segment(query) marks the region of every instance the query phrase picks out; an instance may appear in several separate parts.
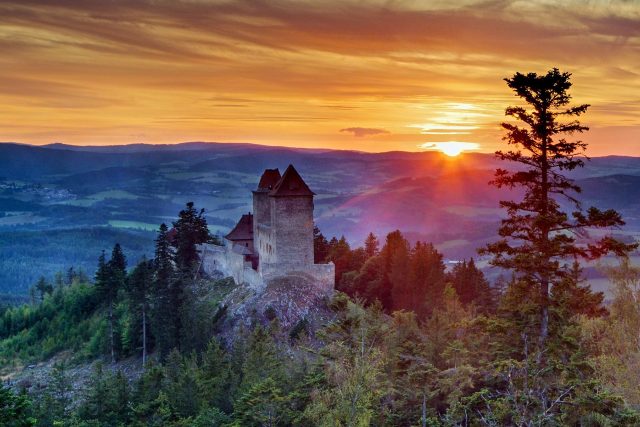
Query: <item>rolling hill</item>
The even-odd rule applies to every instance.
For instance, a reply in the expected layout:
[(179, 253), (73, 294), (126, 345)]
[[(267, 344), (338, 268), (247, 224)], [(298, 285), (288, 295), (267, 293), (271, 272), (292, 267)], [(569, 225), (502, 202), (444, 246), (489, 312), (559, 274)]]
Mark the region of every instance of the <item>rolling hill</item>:
[[(473, 256), (477, 248), (493, 238), (501, 215), (498, 200), (515, 196), (489, 186), (493, 171), (501, 163), (489, 154), (466, 154), (453, 159), (434, 152), (409, 153), (405, 152), (369, 153), (347, 151), (298, 149), (242, 144), (192, 142), (173, 145), (135, 145), (99, 147), (54, 144), (39, 147), (0, 142), (0, 264), (0, 293), (25, 294), (39, 271), (51, 277), (55, 271), (73, 266), (80, 267), (91, 273), (100, 250), (109, 248), (118, 240), (129, 241), (132, 262), (144, 254), (151, 255), (153, 231), (161, 222), (170, 222), (185, 203), (191, 201), (204, 208), (212, 231), (221, 234), (233, 226), (240, 214), (251, 209), (251, 193), (263, 169), (295, 164), (316, 194), (316, 221), (326, 236), (345, 235), (353, 244), (359, 244), (370, 230), (382, 236), (398, 228), (414, 239), (433, 241), (450, 260)], [(628, 224), (622, 232), (631, 238), (640, 233), (640, 158), (610, 156), (592, 159), (584, 169), (572, 173), (584, 190), (581, 196), (585, 206), (613, 207), (621, 211)], [(27, 257), (19, 248), (38, 245), (38, 251)], [(56, 250), (59, 245), (70, 245), (79, 249), (78, 253)], [(78, 237), (83, 231), (101, 237), (84, 239)]]

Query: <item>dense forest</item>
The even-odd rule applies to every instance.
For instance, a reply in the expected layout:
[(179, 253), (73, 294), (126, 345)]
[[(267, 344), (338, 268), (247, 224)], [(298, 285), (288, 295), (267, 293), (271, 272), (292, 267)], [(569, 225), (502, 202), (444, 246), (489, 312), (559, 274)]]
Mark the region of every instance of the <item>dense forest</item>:
[[(41, 360), (65, 349), (74, 349), (75, 359), (55, 365), (46, 388), (29, 397), (3, 388), (0, 419), (10, 425), (116, 426), (121, 425), (181, 426), (266, 425), (524, 425), (532, 421), (540, 425), (636, 425), (640, 415), (632, 410), (640, 406), (636, 378), (640, 360), (637, 333), (640, 322), (640, 270), (625, 263), (609, 271), (617, 295), (607, 310), (602, 305), (602, 297), (572, 279), (552, 291), (552, 327), (547, 366), (540, 370), (532, 356), (534, 345), (526, 335), (535, 331), (535, 303), (514, 279), (502, 291), (489, 285), (470, 259), (446, 273), (440, 255), (422, 243), (410, 248), (399, 232), (390, 233), (379, 249), (374, 235), (366, 248), (348, 249), (336, 239), (328, 242), (328, 258), (344, 262), (362, 257), (359, 269), (344, 272), (340, 291), (329, 303), (335, 319), (319, 331), (310, 331), (303, 322), (285, 331), (276, 318), (265, 322), (261, 316), (231, 343), (215, 337), (217, 319), (189, 298), (191, 284), (183, 289), (180, 308), (167, 313), (157, 310), (178, 289), (161, 287), (156, 271), (165, 241), (159, 232), (157, 258), (139, 263), (122, 276), (122, 251), (116, 247), (111, 257), (101, 257), (95, 283), (83, 283), (78, 276), (59, 285), (39, 286), (39, 303), (6, 309), (0, 320), (0, 354), (3, 364)], [(393, 270), (384, 271), (384, 254), (421, 269), (423, 306), (411, 308), (411, 300), (394, 301), (393, 284), (388, 308), (375, 295), (377, 287), (359, 290), (357, 277), (365, 274), (391, 281)], [(88, 388), (73, 402), (67, 365), (99, 357), (105, 362), (96, 364)], [(141, 376), (133, 380), (112, 366), (111, 357), (119, 359), (142, 354), (145, 345), (150, 357)], [(100, 285), (120, 281), (118, 292), (111, 299)], [(220, 280), (209, 284), (222, 294), (234, 284)], [(144, 304), (149, 305), (146, 344), (142, 333)], [(177, 329), (188, 321), (190, 328)]]
[[(446, 270), (442, 255), (429, 242), (410, 243), (400, 230), (383, 237), (369, 234), (363, 247), (351, 248), (344, 237), (327, 239), (317, 227), (314, 234), (315, 262), (333, 262), (336, 267), (336, 293), (325, 302), (332, 318), (316, 330), (306, 318), (286, 329), (271, 306), (251, 314), (249, 325), (230, 338), (219, 329), (227, 313), (221, 298), (239, 284), (201, 277), (197, 245), (216, 241), (210, 236), (204, 213), (188, 203), (170, 229), (163, 224), (156, 235), (154, 257), (128, 266), (126, 251), (117, 243), (110, 253), (98, 253), (95, 278), (69, 268), (54, 284), (42, 278), (34, 284), (31, 304), (5, 308), (0, 317), (0, 360), (7, 368), (45, 359), (64, 350), (72, 350), (75, 357), (55, 365), (45, 388), (28, 394), (17, 386), (0, 388), (0, 424), (11, 426), (384, 426), (407, 425), (434, 426), (640, 426), (640, 336), (640, 269), (631, 265), (628, 256), (638, 245), (616, 240), (609, 233), (585, 243), (585, 230), (612, 229), (625, 224), (616, 210), (584, 209), (574, 197), (581, 189), (563, 173), (582, 166), (585, 143), (566, 141), (565, 136), (587, 131), (576, 118), (586, 112), (588, 105), (570, 106), (570, 75), (554, 69), (543, 75), (517, 73), (505, 82), (528, 106), (509, 107), (505, 112), (515, 120), (503, 124), (511, 150), (497, 153), (499, 159), (520, 164), (514, 171), (497, 169), (494, 186), (522, 189), (523, 198), (500, 202), (507, 214), (500, 225), (499, 238), (480, 250), (509, 275), (491, 284), (470, 258)], [(579, 259), (599, 259), (609, 253), (619, 257), (620, 265), (606, 271), (615, 291), (609, 305), (583, 281)], [(68, 372), (72, 364), (99, 359), (86, 390), (75, 391)], [(135, 356), (144, 369), (134, 378), (119, 368), (119, 361)], [(568, 203), (576, 208), (569, 214), (562, 209)]]
[[(38, 230), (4, 231), (0, 233), (0, 281), (3, 285), (0, 289), (7, 289), (7, 298), (0, 297), (0, 302), (10, 302), (18, 296), (28, 296), (28, 287), (38, 280), (40, 276), (44, 276), (49, 280), (55, 281), (61, 265), (74, 267), (75, 269), (93, 273), (95, 266), (95, 248), (109, 247), (118, 241), (128, 252), (130, 257), (136, 260), (147, 254), (153, 243), (153, 233), (140, 230), (119, 229), (112, 227), (77, 227), (72, 228), (49, 230)], [(30, 265), (38, 268), (26, 269)], [(3, 286), (10, 283), (12, 286)]]

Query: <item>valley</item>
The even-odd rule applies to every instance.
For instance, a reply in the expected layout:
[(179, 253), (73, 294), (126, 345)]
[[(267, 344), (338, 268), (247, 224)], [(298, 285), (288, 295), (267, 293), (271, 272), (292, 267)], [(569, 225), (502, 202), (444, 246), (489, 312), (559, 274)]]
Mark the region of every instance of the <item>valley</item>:
[[(325, 236), (345, 236), (352, 246), (361, 244), (370, 230), (382, 238), (389, 232), (399, 228), (412, 241), (432, 241), (450, 263), (477, 255), (475, 250), (493, 239), (502, 214), (498, 204), (508, 193), (487, 185), (499, 163), (491, 154), (465, 154), (454, 159), (435, 152), (410, 153), (406, 152), (368, 153), (351, 151), (294, 149), (244, 144), (188, 143), (171, 146), (140, 145), (101, 147), (67, 146), (59, 143), (41, 147), (4, 143), (0, 145), (0, 293), (27, 297), (29, 287), (43, 274), (52, 281), (56, 272), (73, 267), (93, 276), (96, 250), (107, 249), (120, 242), (135, 263), (143, 256), (151, 257), (155, 232), (161, 222), (169, 222), (188, 200), (204, 209), (211, 232), (218, 235), (227, 233), (240, 215), (251, 210), (251, 192), (264, 168), (277, 167), (283, 170), (292, 162), (316, 193), (316, 222)], [(572, 176), (584, 190), (580, 197), (585, 207), (592, 205), (619, 210), (628, 225), (612, 232), (628, 241), (640, 237), (640, 158), (610, 156), (592, 159), (587, 168), (573, 172)], [(596, 266), (587, 266), (587, 275), (598, 290), (605, 287)], [(498, 273), (486, 269), (487, 276), (494, 279)], [(479, 265), (486, 267), (486, 260), (479, 258)]]

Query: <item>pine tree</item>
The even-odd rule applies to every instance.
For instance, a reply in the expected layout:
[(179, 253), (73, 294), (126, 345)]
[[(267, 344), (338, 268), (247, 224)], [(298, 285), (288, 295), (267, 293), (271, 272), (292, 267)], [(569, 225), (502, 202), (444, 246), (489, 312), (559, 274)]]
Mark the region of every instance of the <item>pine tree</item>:
[(48, 411), (54, 420), (63, 421), (69, 416), (71, 403), (72, 403), (70, 395), (72, 388), (72, 384), (67, 374), (64, 362), (59, 363), (55, 363), (52, 370), (47, 392), (49, 398), (49, 402), (46, 406)]
[(49, 283), (46, 280), (44, 276), (41, 276), (36, 284), (35, 289), (39, 292), (40, 300), (40, 301), (44, 301), (44, 299), (45, 295), (50, 294), (53, 292), (53, 286)]
[(171, 283), (169, 296), (173, 312), (173, 328), (175, 344), (178, 348), (188, 347), (189, 336), (182, 326), (189, 322), (193, 308), (191, 304), (195, 299), (186, 293), (195, 280), (200, 267), (200, 261), (197, 248), (198, 245), (209, 242), (211, 239), (203, 209), (198, 212), (190, 201), (184, 210), (180, 211), (178, 220), (174, 222), (175, 236), (171, 243), (175, 250), (173, 258), (176, 269), (175, 279)]
[(364, 248), (368, 258), (378, 255), (379, 251), (379, 241), (377, 237), (371, 231), (365, 240), (365, 244)]
[(162, 404), (163, 399), (158, 400), (162, 391), (162, 384), (164, 380), (164, 371), (161, 366), (155, 365), (151, 361), (146, 367), (140, 378), (137, 382), (133, 394), (133, 400), (134, 404), (132, 410), (134, 420), (145, 426), (164, 426), (163, 419), (158, 420), (156, 417)]
[(166, 360), (165, 367), (165, 377), (163, 385), (163, 389), (167, 394), (172, 412), (184, 418), (196, 415), (200, 405), (199, 396), (197, 392), (197, 366), (195, 353), (185, 357), (182, 356), (176, 348), (169, 355)]
[(385, 425), (381, 422), (376, 422), (383, 412), (381, 405), (390, 391), (384, 370), (384, 350), (382, 346), (390, 331), (379, 305), (366, 309), (350, 301), (339, 298), (332, 303), (337, 312), (337, 319), (318, 334), (327, 344), (321, 352), (326, 382), (312, 392), (312, 401), (306, 408), (304, 414), (310, 425), (325, 426), (334, 426), (338, 425), (351, 426)]
[(341, 236), (339, 240), (333, 238), (330, 244), (329, 252), (327, 256), (327, 260), (333, 262), (335, 266), (335, 273), (336, 283), (340, 283), (343, 274), (348, 271), (351, 261), (351, 250), (349, 244), (346, 240), (345, 236)]
[[(444, 287), (445, 268), (442, 255), (430, 244), (418, 242), (407, 256), (407, 265), (396, 272), (397, 267), (393, 266), (391, 277), (397, 277), (392, 282), (392, 290), (395, 309), (402, 309), (411, 310), (420, 315), (428, 314), (439, 305)], [(398, 254), (404, 252), (400, 246)]]
[(231, 367), (228, 355), (215, 337), (209, 343), (202, 355), (202, 363), (198, 373), (197, 381), (199, 394), (205, 398), (207, 406), (219, 408), (224, 411), (232, 411), (229, 389), (231, 385), (232, 378), (231, 373)]
[(197, 245), (208, 242), (211, 239), (203, 209), (198, 212), (194, 207), (194, 202), (188, 202), (185, 209), (180, 211), (178, 220), (173, 223), (175, 231), (175, 238), (171, 243), (175, 250), (175, 262), (178, 269), (182, 274), (192, 276), (199, 260), (197, 249)]
[(321, 232), (318, 226), (314, 225), (313, 233), (314, 239), (314, 263), (324, 263), (326, 260), (329, 253), (329, 243), (325, 236)]
[(115, 373), (105, 372), (102, 363), (97, 363), (94, 368), (94, 371), (89, 382), (89, 387), (86, 392), (86, 396), (78, 410), (79, 417), (83, 420), (92, 422), (92, 425), (107, 425), (111, 426), (128, 425), (131, 419), (130, 396), (130, 388), (127, 379), (121, 370)]
[(289, 425), (289, 419), (293, 416), (289, 408), (290, 398), (283, 391), (277, 382), (272, 377), (268, 377), (253, 384), (238, 400), (235, 406), (234, 415), (234, 421), (232, 426), (237, 427), (251, 426), (260, 427), (275, 427), (281, 425)]
[[(507, 133), (504, 139), (515, 149), (505, 152), (499, 151), (495, 154), (499, 159), (525, 166), (513, 172), (498, 168), (493, 184), (500, 187), (525, 189), (522, 201), (501, 201), (501, 206), (507, 209), (508, 217), (502, 221), (499, 232), (502, 239), (485, 247), (484, 252), (493, 255), (492, 264), (513, 271), (521, 282), (536, 289), (539, 318), (538, 346), (537, 350), (539, 362), (543, 360), (549, 331), (550, 288), (569, 275), (571, 267), (565, 260), (576, 256), (594, 259), (609, 253), (625, 255), (636, 245), (626, 245), (608, 236), (588, 245), (577, 245), (575, 235), (588, 227), (604, 228), (624, 225), (619, 214), (612, 210), (602, 211), (591, 207), (585, 215), (573, 194), (581, 189), (563, 174), (585, 164), (582, 157), (587, 145), (581, 141), (567, 141), (564, 136), (583, 132), (589, 129), (574, 118), (585, 113), (589, 105), (569, 106), (571, 98), (568, 92), (571, 86), (570, 73), (560, 73), (557, 68), (544, 75), (516, 73), (512, 78), (505, 79), (508, 85), (532, 110), (528, 110), (524, 106), (508, 107), (505, 114), (521, 122), (526, 126), (511, 122), (501, 124)], [(571, 219), (558, 203), (562, 197), (577, 208)]]
[(98, 261), (98, 266), (95, 277), (95, 285), (97, 293), (102, 303), (107, 309), (109, 328), (109, 344), (112, 364), (116, 362), (116, 349), (114, 307), (118, 294), (119, 290), (123, 288), (126, 280), (126, 259), (119, 244), (116, 243), (112, 251), (111, 259), (107, 263), (104, 251), (101, 254)]
[(15, 395), (11, 389), (3, 384), (0, 384), (0, 425), (8, 427), (30, 427), (36, 425), (36, 420), (30, 416), (31, 407), (31, 403), (26, 394)]
[(239, 388), (240, 395), (245, 392), (263, 379), (270, 377), (278, 381), (283, 379), (284, 375), (278, 349), (274, 339), (268, 329), (258, 324), (251, 333), (246, 343), (246, 352), (242, 362), (242, 379)]
[(169, 242), (167, 226), (163, 222), (159, 229), (158, 235), (155, 241), (155, 252), (154, 263), (155, 273), (153, 282), (152, 313), (152, 328), (153, 332), (161, 358), (166, 357), (173, 348), (177, 347), (178, 343), (178, 336), (177, 325), (179, 318), (176, 312), (177, 308), (174, 304), (173, 289), (175, 278), (172, 249)]
[(448, 276), (448, 280), (452, 285), (460, 299), (461, 303), (466, 306), (473, 304), (483, 313), (494, 312), (497, 302), (495, 298), (494, 292), (481, 270), (476, 267), (474, 259), (472, 258), (468, 261), (464, 260), (463, 262), (456, 264)]
[(133, 309), (134, 318), (139, 319), (140, 325), (142, 352), (142, 362), (144, 367), (147, 361), (149, 304), (153, 285), (154, 263), (143, 258), (131, 273), (127, 282), (127, 290)]
[(110, 342), (111, 362), (115, 364), (116, 358), (116, 349), (114, 309), (119, 290), (123, 288), (126, 280), (126, 259), (120, 245), (116, 243), (112, 251), (111, 258), (106, 266), (106, 281), (100, 284), (96, 283), (98, 287), (98, 292), (108, 309), (108, 315)]
[(77, 274), (73, 266), (69, 268), (66, 273), (66, 283), (67, 285), (71, 285), (75, 282), (77, 278)]

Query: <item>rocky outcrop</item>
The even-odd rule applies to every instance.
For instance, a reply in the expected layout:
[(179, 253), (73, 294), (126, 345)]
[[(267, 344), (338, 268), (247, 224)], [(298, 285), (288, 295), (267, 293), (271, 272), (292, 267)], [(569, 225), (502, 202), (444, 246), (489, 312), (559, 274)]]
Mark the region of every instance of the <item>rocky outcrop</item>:
[(259, 291), (252, 287), (245, 285), (237, 286), (221, 301), (219, 327), (222, 335), (228, 342), (233, 340), (243, 329), (249, 329), (258, 322), (264, 324), (277, 320), (284, 332), (290, 331), (302, 322), (306, 324), (310, 333), (333, 318), (332, 313), (328, 306), (331, 296), (321, 287), (316, 284), (314, 278), (302, 273), (270, 278), (263, 290)]

